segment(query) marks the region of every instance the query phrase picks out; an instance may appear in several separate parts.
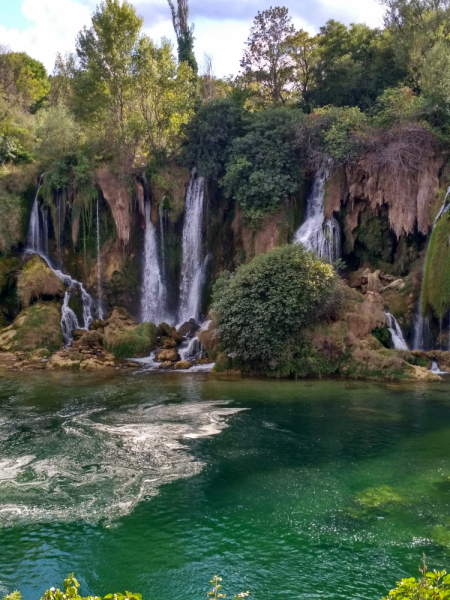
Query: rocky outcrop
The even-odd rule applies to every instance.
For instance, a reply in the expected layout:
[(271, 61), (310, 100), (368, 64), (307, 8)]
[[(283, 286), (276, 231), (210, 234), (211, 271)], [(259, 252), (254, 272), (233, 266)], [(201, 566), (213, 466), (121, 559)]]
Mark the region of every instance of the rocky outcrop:
[(107, 202), (111, 210), (115, 222), (118, 239), (124, 244), (127, 245), (130, 239), (130, 195), (122, 179), (111, 172), (107, 166), (97, 169), (96, 174), (97, 182), (102, 192), (103, 196)]
[[(325, 213), (328, 218), (341, 209), (341, 205), (345, 205), (346, 209), (345, 223), (347, 236), (351, 236), (358, 224), (360, 214), (368, 208), (377, 216), (381, 207), (387, 207), (390, 226), (398, 238), (403, 234), (413, 233), (415, 229), (426, 235), (430, 229), (436, 209), (439, 186), (439, 173), (444, 161), (441, 155), (433, 153), (423, 155), (418, 164), (397, 164), (397, 161), (381, 160), (378, 153), (368, 153), (359, 163), (338, 169), (329, 180), (326, 193)], [(385, 157), (393, 154), (395, 149), (388, 145), (385, 149)]]
[(21, 312), (12, 325), (0, 330), (0, 352), (9, 352), (22, 351), (31, 352), (37, 349), (45, 349), (49, 352), (55, 352), (63, 346), (63, 340), (60, 323), (60, 307), (59, 303), (53, 302), (39, 302)]
[[(135, 319), (123, 308), (115, 308), (104, 323), (104, 347), (117, 358), (135, 358), (148, 356), (157, 346), (157, 327), (152, 323), (143, 323), (139, 325)], [(96, 334), (101, 333), (97, 328)]]
[(54, 298), (63, 298), (65, 289), (61, 281), (40, 256), (35, 255), (23, 266), (18, 279), (18, 294), (23, 307), (27, 307), (35, 300), (45, 298), (49, 299)]

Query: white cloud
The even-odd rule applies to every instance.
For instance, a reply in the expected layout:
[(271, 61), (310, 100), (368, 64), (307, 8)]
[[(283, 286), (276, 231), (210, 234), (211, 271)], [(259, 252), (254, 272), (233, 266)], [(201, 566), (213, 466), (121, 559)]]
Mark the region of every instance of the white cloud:
[[(85, 25), (89, 25), (91, 16), (99, 0), (23, 0), (22, 13), (33, 25), (21, 31), (0, 26), (0, 39), (2, 43), (8, 45), (15, 51), (24, 51), (44, 63), (48, 70), (52, 72), (56, 53), (74, 51), (76, 35)], [(208, 18), (197, 15), (195, 19), (196, 55), (200, 63), (205, 52), (213, 56), (216, 74), (220, 76), (238, 73), (240, 61), (251, 24), (251, 20), (241, 19)], [(316, 6), (321, 17), (342, 19), (346, 22), (364, 22), (372, 26), (381, 26), (383, 9), (376, 0), (330, 0), (305, 0), (307, 5)], [(175, 42), (170, 13), (166, 0), (134, 0), (137, 12), (145, 17), (145, 32), (157, 41), (164, 35)], [(313, 33), (315, 25), (298, 16), (293, 19), (297, 27), (302, 27)], [(264, 0), (240, 0), (255, 8), (262, 9), (267, 8), (266, 4), (277, 4)], [(222, 6), (224, 0), (201, 0), (218, 6)], [(194, 8), (196, 0), (192, 0)]]
[(15, 29), (7, 29), (0, 25), (0, 39), (14, 51), (23, 51), (43, 62), (48, 70), (52, 71), (55, 60), (55, 56), (58, 51), (63, 53), (74, 50), (76, 35), (84, 25), (88, 25), (90, 21), (91, 11), (86, 7), (73, 0), (24, 0), (22, 7), (22, 14), (34, 24), (22, 31)]

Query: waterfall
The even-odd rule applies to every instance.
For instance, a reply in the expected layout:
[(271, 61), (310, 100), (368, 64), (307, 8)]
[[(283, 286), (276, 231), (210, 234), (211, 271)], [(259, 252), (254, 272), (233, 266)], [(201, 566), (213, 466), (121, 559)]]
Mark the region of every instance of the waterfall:
[(386, 318), (389, 331), (391, 335), (392, 341), (396, 350), (409, 350), (408, 346), (404, 338), (401, 328), (399, 324), (393, 315), (387, 311), (385, 311)]
[(193, 318), (198, 322), (200, 315), (200, 309), (203, 273), (202, 248), (202, 233), (205, 183), (203, 177), (197, 176), (196, 169), (193, 169), (187, 192), (182, 243), (183, 256), (181, 278), (179, 315), (178, 319), (181, 324)]
[(96, 210), (96, 222), (97, 244), (97, 278), (98, 300), (98, 318), (103, 321), (104, 313), (102, 301), (103, 296), (102, 287), (102, 281), (101, 258), (101, 248), (100, 229), (99, 206), (99, 200), (97, 197)]
[(165, 307), (167, 299), (167, 295), (163, 278), (161, 272), (158, 249), (156, 228), (151, 221), (151, 201), (149, 196), (147, 182), (144, 175), (142, 179), (144, 185), (145, 203), (145, 231), (144, 254), (144, 267), (141, 302), (141, 315), (144, 322), (150, 321), (155, 323), (159, 323), (166, 320), (170, 322), (170, 317), (166, 314)]
[(307, 200), (306, 215), (305, 221), (295, 234), (294, 243), (301, 243), (308, 250), (315, 251), (320, 258), (325, 258), (332, 264), (341, 257), (341, 233), (339, 225), (335, 218), (325, 219), (324, 212), (324, 205), (325, 185), (330, 175), (330, 163), (328, 162), (317, 171), (315, 176), (311, 192)]
[(414, 325), (413, 350), (424, 350), (424, 328), (425, 322), (422, 313), (422, 304), (420, 298), (417, 304), (416, 310), (414, 318)]
[(50, 208), (46, 207), (41, 210), (42, 221), (43, 225), (43, 250), (46, 256), (50, 255), (49, 254), (49, 209)]
[(160, 251), (161, 261), (163, 280), (166, 281), (166, 262), (165, 249), (164, 218), (164, 209), (162, 208), (162, 204), (164, 201), (164, 197), (159, 206), (159, 217), (160, 239)]
[(73, 310), (69, 307), (69, 303), (71, 296), (70, 292), (66, 291), (64, 298), (63, 304), (61, 310), (61, 327), (64, 341), (66, 346), (69, 346), (73, 340), (73, 331), (80, 328), (77, 317)]
[(43, 253), (44, 250), (42, 232), (40, 223), (41, 219), (41, 213), (38, 200), (39, 193), (43, 183), (43, 175), (41, 175), (39, 181), (36, 193), (31, 212), (30, 218), (29, 229), (27, 237), (27, 248), (33, 249)]

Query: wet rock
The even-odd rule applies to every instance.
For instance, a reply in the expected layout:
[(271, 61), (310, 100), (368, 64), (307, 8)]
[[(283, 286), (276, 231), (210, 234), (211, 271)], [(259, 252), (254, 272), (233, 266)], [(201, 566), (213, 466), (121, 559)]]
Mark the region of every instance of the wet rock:
[(162, 369), (171, 369), (173, 367), (173, 363), (170, 361), (165, 361), (157, 368)]
[(186, 338), (190, 338), (194, 337), (201, 327), (196, 323), (195, 319), (190, 319), (189, 321), (184, 323), (178, 330), (178, 332), (181, 336)]
[(164, 349), (157, 353), (156, 356), (156, 361), (161, 362), (169, 362), (173, 363), (179, 361), (179, 356), (177, 350), (174, 348), (170, 349)]
[(161, 340), (164, 349), (170, 349), (175, 348), (177, 347), (177, 343), (173, 338), (169, 337), (163, 337)]
[(187, 370), (191, 368), (193, 366), (191, 362), (187, 361), (180, 361), (176, 363), (175, 362), (174, 368), (177, 370)]

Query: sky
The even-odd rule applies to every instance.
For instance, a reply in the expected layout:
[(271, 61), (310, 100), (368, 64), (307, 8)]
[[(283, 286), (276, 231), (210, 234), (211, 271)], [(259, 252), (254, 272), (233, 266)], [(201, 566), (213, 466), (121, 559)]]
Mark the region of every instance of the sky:
[[(195, 25), (195, 48), (198, 61), (202, 64), (205, 53), (212, 56), (216, 76), (236, 75), (239, 71), (239, 64), (253, 19), (257, 12), (277, 5), (288, 6), (296, 28), (303, 28), (314, 34), (330, 17), (348, 24), (355, 22), (363, 22), (374, 27), (382, 25), (383, 10), (377, 0), (279, 0), (190, 0), (190, 19)], [(53, 69), (56, 53), (73, 52), (76, 35), (85, 25), (89, 26), (91, 14), (100, 0), (0, 0), (0, 44), (9, 46), (13, 51), (24, 51), (44, 63), (50, 73)], [(170, 11), (166, 0), (133, 0), (137, 13), (144, 18), (145, 32), (157, 41), (164, 36), (175, 42)]]

